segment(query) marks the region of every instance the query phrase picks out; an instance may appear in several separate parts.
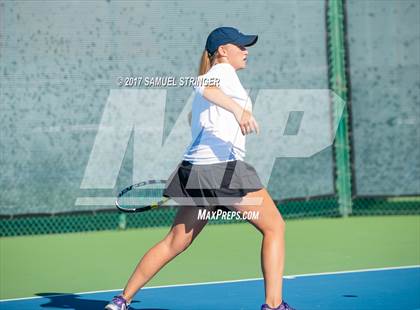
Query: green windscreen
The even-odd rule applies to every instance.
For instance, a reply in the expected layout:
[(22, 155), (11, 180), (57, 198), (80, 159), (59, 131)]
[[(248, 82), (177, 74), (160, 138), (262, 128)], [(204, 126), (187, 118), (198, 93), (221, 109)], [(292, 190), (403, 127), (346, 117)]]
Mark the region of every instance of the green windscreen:
[[(223, 2), (178, 1), (0, 1), (0, 20), (2, 32), (0, 38), (0, 164), (0, 232), (2, 236), (170, 225), (177, 208), (172, 208), (128, 216), (120, 215), (113, 205), (119, 190), (131, 184), (151, 179), (166, 179), (172, 173), (192, 139), (187, 120), (194, 94), (193, 87), (148, 87), (136, 84), (140, 77), (195, 77), (208, 33), (218, 26), (233, 26), (248, 34), (259, 34), (257, 45), (248, 48), (248, 68), (237, 73), (253, 102), (253, 112), (260, 125), (261, 135), (248, 135), (246, 161), (253, 165), (285, 218), (370, 214), (397, 214), (420, 213), (420, 170), (419, 123), (420, 73), (420, 5), (418, 1), (357, 0), (265, 1), (229, 1)], [(349, 184), (344, 184), (352, 207), (343, 213), (339, 182), (344, 166), (336, 160), (340, 158), (349, 159)], [(343, 109), (347, 109), (348, 121), (343, 133), (349, 140), (340, 151), (335, 134)], [(343, 71), (338, 70), (333, 61), (343, 64)], [(332, 92), (336, 84), (341, 86), (340, 92)], [(130, 77), (128, 86), (119, 84)]]
[[(153, 108), (147, 117), (156, 119), (156, 126), (148, 133), (127, 130), (119, 139), (127, 139), (127, 144), (115, 144), (114, 148), (100, 150), (103, 162), (89, 177), (100, 181), (107, 169), (118, 170), (114, 184), (102, 186), (93, 182), (83, 187), (84, 178), (88, 175), (87, 166), (94, 154), (94, 146), (103, 123), (112, 91), (131, 91), (146, 90), (141, 87), (120, 88), (117, 83), (118, 77), (135, 76), (196, 76), (200, 59), (208, 33), (214, 28), (228, 23), (247, 33), (259, 34), (258, 43), (249, 49), (248, 69), (238, 72), (243, 84), (250, 92), (255, 103), (255, 110), (262, 106), (260, 92), (267, 89), (281, 90), (288, 89), (328, 89), (325, 36), (324, 1), (300, 1), (256, 3), (251, 1), (227, 2), (220, 8), (212, 3), (200, 3), (192, 1), (117, 2), (113, 1), (62, 2), (40, 1), (2, 2), (1, 18), (3, 23), (1, 88), (2, 120), (2, 165), (1, 184), (3, 188), (0, 211), (1, 215), (69, 212), (113, 208), (109, 205), (76, 205), (77, 198), (94, 197), (113, 198), (121, 187), (150, 178), (168, 177), (191, 140), (189, 136), (167, 147), (169, 166), (162, 169), (162, 159), (142, 158), (141, 142), (153, 133), (153, 139), (163, 146), (177, 139), (167, 138), (175, 129), (189, 98), (193, 91), (192, 87), (170, 87), (157, 89), (166, 92), (160, 101), (163, 109)], [(275, 199), (282, 199), (333, 194), (333, 168), (331, 147), (327, 147), (308, 158), (273, 158), (274, 166), (264, 172), (269, 190)], [(263, 114), (258, 118), (262, 131), (275, 124)], [(299, 129), (300, 120), (291, 114), (287, 127)], [(256, 163), (260, 150), (250, 146), (247, 151), (254, 154), (249, 161)], [(263, 143), (273, 146), (281, 142), (262, 135)], [(156, 171), (156, 175), (142, 174), (143, 167)], [(282, 97), (276, 96), (277, 111), (282, 109)], [(144, 113), (140, 99), (135, 113)], [(124, 153), (121, 161), (115, 160), (114, 153)], [(120, 130), (118, 123), (110, 130)]]
[(347, 1), (349, 55), (351, 83), (351, 98), (353, 145), (354, 191), (359, 196), (420, 195), (420, 128), (419, 124), (420, 106), (420, 1), (393, 1), (375, 0), (373, 1)]

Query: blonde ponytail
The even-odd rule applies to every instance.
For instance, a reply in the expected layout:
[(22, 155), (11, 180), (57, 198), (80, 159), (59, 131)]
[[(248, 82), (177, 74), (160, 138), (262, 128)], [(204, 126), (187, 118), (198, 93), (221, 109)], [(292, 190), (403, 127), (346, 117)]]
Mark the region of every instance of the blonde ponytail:
[[(217, 56), (217, 51), (211, 56), (209, 56), (209, 54), (205, 49), (202, 54), (199, 69), (199, 75), (202, 75), (208, 72), (214, 63), (215, 60)], [(190, 127), (191, 127), (192, 113), (192, 111), (191, 110), (188, 114), (187, 119)]]
[(202, 54), (199, 69), (199, 75), (202, 75), (208, 72), (213, 64), (215, 60), (217, 55), (217, 51), (211, 56), (209, 56), (209, 54), (205, 49)]

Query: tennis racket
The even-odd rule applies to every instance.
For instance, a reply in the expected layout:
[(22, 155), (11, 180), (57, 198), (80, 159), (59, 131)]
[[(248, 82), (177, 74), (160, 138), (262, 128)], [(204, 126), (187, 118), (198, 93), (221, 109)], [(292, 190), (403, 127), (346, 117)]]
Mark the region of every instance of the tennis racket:
[(131, 185), (127, 187), (120, 191), (117, 197), (116, 202), (116, 207), (121, 211), (131, 213), (138, 212), (142, 212), (158, 208), (162, 206), (170, 200), (172, 199), (162, 196), (166, 184), (166, 180), (148, 180)]

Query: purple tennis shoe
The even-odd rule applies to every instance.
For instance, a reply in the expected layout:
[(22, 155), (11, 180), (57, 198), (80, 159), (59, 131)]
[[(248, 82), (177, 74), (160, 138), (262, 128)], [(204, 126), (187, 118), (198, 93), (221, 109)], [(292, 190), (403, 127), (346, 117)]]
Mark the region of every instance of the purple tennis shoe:
[(111, 301), (110, 303), (105, 306), (105, 310), (129, 310), (129, 303), (121, 296), (115, 296)]
[(288, 305), (285, 301), (282, 301), (282, 302), (278, 307), (274, 308), (272, 308), (266, 304), (264, 304), (261, 306), (261, 310), (296, 310)]

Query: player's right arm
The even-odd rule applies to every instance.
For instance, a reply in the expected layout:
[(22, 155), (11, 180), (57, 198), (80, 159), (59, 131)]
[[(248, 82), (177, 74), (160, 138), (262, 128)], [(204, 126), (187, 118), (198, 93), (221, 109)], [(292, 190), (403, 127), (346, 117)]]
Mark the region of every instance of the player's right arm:
[(213, 86), (208, 86), (203, 88), (202, 96), (207, 100), (233, 113), (241, 129), (242, 134), (245, 135), (254, 132), (259, 133), (259, 128), (258, 124), (253, 116), (251, 111), (244, 109), (236, 102), (230, 97), (225, 94), (220, 88)]

